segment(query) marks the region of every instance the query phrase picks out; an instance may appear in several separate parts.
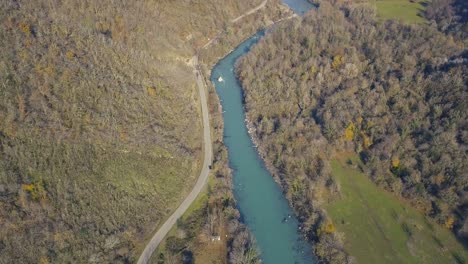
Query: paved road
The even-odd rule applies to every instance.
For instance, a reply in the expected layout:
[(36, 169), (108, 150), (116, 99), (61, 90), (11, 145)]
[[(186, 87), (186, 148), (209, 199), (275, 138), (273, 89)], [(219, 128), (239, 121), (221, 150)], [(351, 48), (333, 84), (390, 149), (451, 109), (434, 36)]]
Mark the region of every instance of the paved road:
[(204, 159), (200, 175), (195, 185), (190, 193), (171, 216), (166, 221), (160, 228), (152, 238), (150, 242), (146, 246), (137, 263), (140, 264), (146, 264), (157, 247), (177, 221), (185, 212), (201, 191), (208, 180), (209, 170), (209, 165), (211, 165), (212, 159), (212, 145), (210, 129), (206, 91), (204, 83), (201, 73), (198, 69), (198, 56), (193, 56), (192, 61), (195, 70), (197, 85), (199, 90), (202, 113), (203, 131), (204, 153)]
[[(140, 264), (147, 264), (154, 251), (177, 221), (185, 212), (201, 191), (206, 183), (208, 179), (209, 170), (208, 166), (211, 165), (212, 159), (212, 146), (210, 130), (206, 90), (202, 76), (202, 75), (198, 68), (198, 57), (194, 56), (191, 61), (193, 66), (201, 101), (202, 114), (203, 130), (204, 154), (204, 158), (202, 170), (198, 179), (192, 190), (182, 203), (160, 228), (146, 246), (137, 263)], [(246, 12), (242, 15), (230, 21), (233, 23), (237, 22), (246, 16), (252, 14), (265, 7), (268, 0), (264, 0), (260, 5)], [(217, 36), (204, 45), (203, 48), (207, 47), (214, 42)]]

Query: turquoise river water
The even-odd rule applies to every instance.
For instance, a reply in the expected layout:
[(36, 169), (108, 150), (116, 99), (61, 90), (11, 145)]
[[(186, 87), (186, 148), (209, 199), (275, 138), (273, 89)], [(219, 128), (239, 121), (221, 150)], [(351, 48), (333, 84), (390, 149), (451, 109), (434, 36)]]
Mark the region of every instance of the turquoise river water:
[[(263, 30), (244, 42), (226, 57), (219, 61), (212, 71), (211, 80), (214, 83), (224, 111), (224, 141), (228, 149), (230, 166), (234, 173), (234, 192), (242, 218), (254, 235), (263, 263), (273, 264), (315, 263), (311, 245), (304, 241), (298, 232), (298, 222), (281, 189), (265, 167), (247, 131), (242, 96), (242, 89), (235, 75), (235, 62), (251, 48), (264, 34)], [(301, 15), (314, 6), (306, 0), (284, 0), (297, 14)], [(218, 77), (222, 77), (223, 81), (218, 81)]]

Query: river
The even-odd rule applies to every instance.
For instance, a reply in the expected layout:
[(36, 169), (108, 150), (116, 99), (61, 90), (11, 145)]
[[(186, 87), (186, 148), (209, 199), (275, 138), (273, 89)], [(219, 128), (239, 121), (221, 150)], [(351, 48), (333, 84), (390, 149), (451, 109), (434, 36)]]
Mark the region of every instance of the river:
[[(254, 235), (263, 263), (274, 264), (315, 263), (311, 246), (300, 235), (298, 231), (298, 222), (281, 189), (266, 168), (253, 143), (246, 127), (242, 96), (242, 88), (235, 74), (235, 62), (251, 48), (265, 33), (260, 31), (237, 47), (234, 51), (218, 62), (212, 71), (211, 80), (214, 84), (223, 108), (224, 128), (224, 142), (227, 147), (229, 156), (229, 165), (233, 170), (234, 194), (237, 200), (242, 219)], [(297, 14), (302, 15), (314, 6), (305, 0), (284, 0), (284, 3), (291, 7)], [(220, 75), (223, 80), (218, 82)]]

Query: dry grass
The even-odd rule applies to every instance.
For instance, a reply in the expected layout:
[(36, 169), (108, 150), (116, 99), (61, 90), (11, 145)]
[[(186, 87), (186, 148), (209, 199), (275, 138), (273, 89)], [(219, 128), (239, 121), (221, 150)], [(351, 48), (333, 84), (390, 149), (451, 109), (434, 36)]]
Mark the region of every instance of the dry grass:
[(195, 242), (196, 244), (193, 250), (194, 252), (194, 257), (195, 263), (204, 264), (222, 264), (227, 263), (228, 248), (227, 243), (228, 243), (227, 238), (227, 231), (225, 225), (219, 232), (221, 239), (220, 241), (211, 241), (210, 237), (209, 237), (204, 234), (200, 234)]

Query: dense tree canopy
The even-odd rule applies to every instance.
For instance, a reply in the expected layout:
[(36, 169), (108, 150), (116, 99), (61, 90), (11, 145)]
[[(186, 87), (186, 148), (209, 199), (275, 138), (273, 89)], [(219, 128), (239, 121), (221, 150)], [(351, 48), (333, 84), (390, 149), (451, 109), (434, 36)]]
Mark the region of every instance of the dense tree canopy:
[(440, 30), (453, 35), (466, 43), (468, 36), (468, 2), (463, 0), (432, 0), (429, 4), (425, 12), (425, 16), (430, 20), (432, 20), (436, 22)]
[[(102, 1), (39, 0), (31, 1), (2, 0), (0, 7), (0, 263), (127, 263), (135, 261), (151, 234), (179, 204), (190, 190), (198, 175), (202, 157), (202, 141), (198, 96), (192, 67), (189, 60), (197, 49), (222, 30), (230, 28), (229, 21), (259, 4), (260, 0), (214, 1), (128, 1), (124, 0)], [(265, 7), (265, 14), (275, 14), (278, 1), (274, 0)], [(235, 25), (238, 35), (244, 28), (243, 21)], [(257, 28), (260, 23), (249, 23), (249, 28)]]
[(339, 189), (329, 175), (328, 159), (336, 152), (351, 151), (357, 152), (366, 165), (364, 169), (376, 183), (411, 201), (413, 205), (442, 224), (452, 224), (459, 237), (464, 240), (468, 239), (467, 208), (467, 156), (468, 131), (466, 98), (467, 94), (468, 68), (466, 51), (457, 36), (447, 35), (430, 25), (407, 25), (393, 21), (377, 21), (374, 8), (363, 5), (349, 6), (338, 9), (324, 1), (318, 10), (310, 12), (302, 21), (296, 20), (277, 26), (239, 63), (238, 72), (244, 88), (247, 114), (256, 129), (255, 136), (260, 142), (260, 149), (267, 161), (280, 177), (290, 199), (306, 227), (314, 228), (323, 219), (317, 211), (323, 189), (333, 192)]

